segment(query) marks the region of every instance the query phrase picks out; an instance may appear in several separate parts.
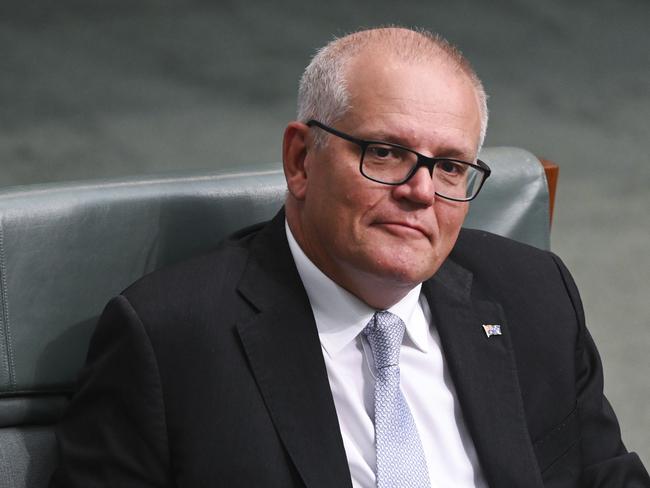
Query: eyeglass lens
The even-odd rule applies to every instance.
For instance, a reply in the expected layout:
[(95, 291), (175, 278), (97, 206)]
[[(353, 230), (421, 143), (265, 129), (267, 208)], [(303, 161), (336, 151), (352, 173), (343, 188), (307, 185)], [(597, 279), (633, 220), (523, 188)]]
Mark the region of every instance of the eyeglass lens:
[[(362, 156), (362, 172), (368, 177), (380, 182), (391, 184), (401, 183), (408, 178), (418, 161), (418, 155), (408, 150), (390, 145), (378, 144), (369, 144)], [(481, 171), (467, 164), (450, 160), (438, 160), (435, 165), (432, 176), (436, 191), (439, 195), (456, 199), (468, 199), (474, 197), (480, 186), (483, 176)]]

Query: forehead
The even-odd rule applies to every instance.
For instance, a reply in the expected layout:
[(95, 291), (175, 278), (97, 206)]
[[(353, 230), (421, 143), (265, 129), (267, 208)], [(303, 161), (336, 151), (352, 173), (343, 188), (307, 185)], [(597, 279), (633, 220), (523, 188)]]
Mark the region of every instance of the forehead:
[[(477, 93), (469, 78), (456, 66), (443, 57), (430, 57), (423, 59), (403, 61), (393, 55), (376, 49), (364, 51), (350, 61), (346, 71), (346, 82), (351, 105), (342, 123), (358, 133), (366, 131), (368, 136), (394, 136), (422, 148), (422, 144), (453, 146), (460, 152), (471, 153), (477, 149), (480, 132), (480, 117)], [(435, 151), (438, 147), (428, 147), (429, 151)]]

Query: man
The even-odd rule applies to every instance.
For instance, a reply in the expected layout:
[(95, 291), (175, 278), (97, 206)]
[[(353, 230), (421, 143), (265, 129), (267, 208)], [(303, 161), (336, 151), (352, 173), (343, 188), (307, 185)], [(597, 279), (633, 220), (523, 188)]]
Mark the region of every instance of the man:
[(482, 232), (460, 230), (468, 208), (490, 171), (477, 157), (485, 132), (487, 116), (483, 87), (465, 59), (442, 39), (423, 32), (392, 28), (362, 31), (332, 42), (316, 56), (304, 74), (299, 95), (299, 121), (290, 123), (284, 133), (283, 158), (288, 190), (284, 209), (269, 223), (245, 229), (210, 254), (145, 277), (109, 303), (95, 332), (78, 392), (59, 430), (61, 461), (51, 486), (82, 487), (195, 487), (199, 486), (290, 487), (427, 487), (650, 486), (650, 480), (636, 455), (625, 452), (615, 416), (603, 396), (601, 363), (585, 326), (577, 291), (565, 267), (551, 254)]

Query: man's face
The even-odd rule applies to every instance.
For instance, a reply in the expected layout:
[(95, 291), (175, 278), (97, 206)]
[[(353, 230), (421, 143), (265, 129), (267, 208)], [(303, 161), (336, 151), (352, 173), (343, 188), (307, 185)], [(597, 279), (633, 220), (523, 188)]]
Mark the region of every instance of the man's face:
[[(468, 209), (468, 204), (450, 201), (436, 197), (434, 183), (426, 169), (422, 168), (407, 182), (398, 186), (388, 186), (368, 180), (359, 171), (360, 149), (358, 145), (329, 134), (327, 145), (316, 149), (308, 136), (305, 163), (306, 185), (302, 210), (300, 239), (302, 247), (313, 262), (334, 281), (358, 296), (367, 294), (368, 290), (359, 293), (358, 287), (388, 286), (407, 289), (431, 277), (450, 253)], [(475, 159), (480, 133), (480, 117), (476, 94), (469, 80), (444, 62), (403, 63), (378, 54), (367, 56), (362, 54), (349, 64), (347, 80), (352, 105), (345, 117), (334, 124), (335, 128), (359, 138), (399, 143), (428, 156), (446, 156), (471, 161)], [(310, 131), (322, 130), (314, 127)]]

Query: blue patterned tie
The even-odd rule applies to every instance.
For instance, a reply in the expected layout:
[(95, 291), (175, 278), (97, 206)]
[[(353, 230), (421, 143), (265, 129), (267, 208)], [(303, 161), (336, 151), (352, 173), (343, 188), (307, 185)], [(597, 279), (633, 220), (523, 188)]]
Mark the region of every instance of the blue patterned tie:
[(404, 322), (396, 315), (386, 311), (376, 313), (363, 331), (368, 340), (374, 356), (376, 369), (375, 400), (375, 429), (377, 466), (376, 475), (378, 488), (425, 488), (430, 486), (426, 462), (417, 429), (408, 406), (400, 388), (400, 376), (399, 363), (400, 349), (405, 328)]

